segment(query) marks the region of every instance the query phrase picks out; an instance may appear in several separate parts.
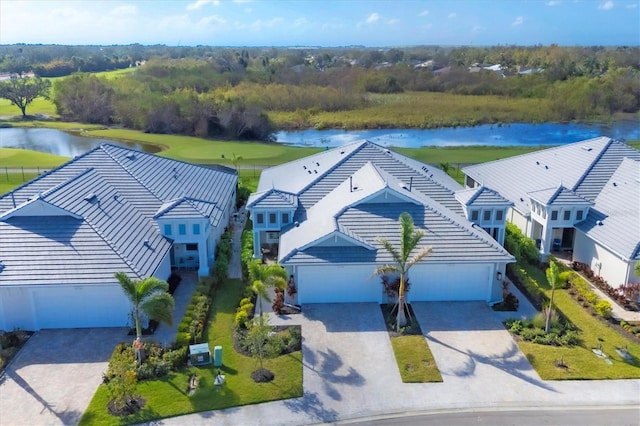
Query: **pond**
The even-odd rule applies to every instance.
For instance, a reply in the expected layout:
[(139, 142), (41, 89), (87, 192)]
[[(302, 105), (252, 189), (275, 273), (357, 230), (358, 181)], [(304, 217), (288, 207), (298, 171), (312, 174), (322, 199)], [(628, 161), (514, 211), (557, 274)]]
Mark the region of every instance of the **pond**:
[[(640, 121), (616, 121), (610, 125), (596, 124), (558, 124), (554, 123), (536, 124), (486, 125), (471, 127), (428, 129), (385, 129), (348, 131), (332, 129), (328, 130), (306, 130), (287, 132), (282, 131), (276, 134), (276, 142), (289, 145), (308, 147), (333, 147), (340, 146), (362, 139), (367, 139), (384, 146), (415, 148), (426, 146), (535, 146), (560, 145), (601, 136), (607, 136), (622, 140), (640, 139)], [(160, 152), (160, 147), (148, 144), (116, 141), (83, 137), (58, 130), (42, 128), (2, 128), (0, 132), (0, 147), (22, 148), (70, 157), (82, 154), (106, 142), (152, 153)]]
[(2, 128), (0, 131), (0, 148), (18, 148), (31, 150), (53, 154), (68, 157), (73, 157), (84, 153), (104, 143), (109, 143), (127, 147), (151, 153), (157, 153), (162, 149), (153, 145), (107, 140), (77, 136), (73, 134), (58, 130), (42, 128)]
[(344, 145), (359, 140), (366, 139), (384, 146), (415, 148), (426, 146), (536, 146), (561, 145), (601, 136), (607, 136), (622, 140), (640, 139), (640, 121), (627, 120), (615, 122), (610, 125), (598, 124), (560, 124), (554, 123), (534, 124), (486, 125), (471, 127), (428, 129), (384, 129), (349, 131), (332, 129), (326, 130), (304, 130), (287, 132), (283, 131), (276, 134), (276, 142), (296, 146), (321, 147), (334, 147)]

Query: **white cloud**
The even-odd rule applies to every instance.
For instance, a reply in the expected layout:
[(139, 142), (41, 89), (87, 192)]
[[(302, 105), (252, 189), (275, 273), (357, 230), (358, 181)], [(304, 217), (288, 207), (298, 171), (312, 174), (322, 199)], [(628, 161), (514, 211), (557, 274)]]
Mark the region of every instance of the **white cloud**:
[(614, 4), (612, 0), (608, 0), (603, 3), (601, 3), (598, 7), (598, 9), (603, 10), (609, 10), (613, 8), (614, 6)]
[(633, 4), (629, 4), (625, 6), (628, 9), (632, 9), (637, 8), (638, 5), (635, 3), (631, 3)]
[(472, 28), (471, 33), (474, 36), (478, 35), (480, 33), (485, 31), (486, 29), (485, 27), (478, 25), (477, 25)]
[(519, 16), (515, 18), (515, 19), (511, 24), (511, 26), (519, 26), (523, 24), (524, 20), (522, 16)]
[(219, 4), (219, 0), (198, 0), (193, 3), (188, 4), (187, 6), (187, 10), (196, 10), (208, 4), (213, 4), (214, 6), (218, 6)]
[(450, 13), (448, 16), (449, 19), (452, 19), (457, 17), (457, 14), (455, 13)]
[(387, 22), (388, 25), (394, 25), (399, 23), (400, 21), (397, 19), (389, 19)]
[(277, 17), (266, 21), (260, 20), (255, 21), (250, 25), (250, 29), (253, 31), (260, 31), (266, 28), (271, 28), (280, 24), (285, 21), (282, 17)]
[(213, 24), (218, 25), (226, 25), (227, 21), (223, 18), (219, 16), (215, 15), (211, 15), (211, 16), (204, 17), (200, 19), (196, 24), (200, 26), (203, 25), (205, 26)]
[(551, 7), (560, 5), (561, 2), (557, 0), (551, 0), (546, 3), (546, 5)]
[(371, 24), (376, 22), (380, 20), (380, 15), (377, 13), (372, 13), (366, 20), (367, 23)]
[(307, 19), (303, 17), (301, 18), (299, 18), (294, 21), (294, 26), (299, 27), (303, 26), (307, 26), (309, 23)]
[(420, 12), (418, 16), (426, 16), (430, 13), (429, 12), (428, 10), (422, 10), (424, 11)]
[(120, 6), (110, 11), (110, 15), (128, 16), (137, 14), (137, 10), (136, 6), (132, 5), (123, 5), (125, 6)]

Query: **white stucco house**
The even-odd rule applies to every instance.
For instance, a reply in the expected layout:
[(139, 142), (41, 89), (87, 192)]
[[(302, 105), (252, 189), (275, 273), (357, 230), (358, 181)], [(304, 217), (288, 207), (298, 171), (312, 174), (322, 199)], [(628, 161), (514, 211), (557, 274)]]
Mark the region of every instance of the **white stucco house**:
[(463, 169), (467, 188), (489, 188), (514, 203), (508, 214), (508, 220), (516, 225), (529, 237), (537, 241), (542, 256), (561, 251), (571, 252), (573, 260), (589, 265), (594, 272), (615, 287), (640, 280), (634, 273), (634, 268), (640, 260), (640, 152), (622, 142), (605, 137), (600, 137), (502, 160), (470, 166)]
[[(256, 193), (251, 194), (247, 205), (253, 225), (254, 256), (258, 258), (268, 251), (292, 275), (297, 287), (298, 304), (337, 302), (388, 302), (380, 278), (373, 275), (375, 268), (393, 261), (379, 241), (383, 237), (398, 247), (400, 234), (399, 215), (403, 212), (410, 213), (417, 228), (425, 231), (421, 245), (433, 247), (432, 253), (411, 269), (409, 277), (411, 287), (407, 296), (409, 301), (478, 300), (494, 303), (502, 299), (502, 282), (506, 265), (515, 260), (492, 235), (499, 239), (504, 237), (506, 213), (512, 203), (493, 191), (466, 190), (441, 170), (414, 160), (368, 141), (360, 141), (263, 171)], [(485, 211), (475, 222), (470, 219), (473, 206), (481, 206)]]
[(227, 225), (235, 204), (237, 172), (224, 167), (206, 168), (108, 144), (104, 144), (0, 197), (0, 330), (25, 329), (126, 326), (131, 307), (113, 274), (123, 271), (133, 279), (142, 279), (152, 276), (165, 280), (170, 276), (172, 267), (193, 269), (206, 276), (214, 260), (216, 244)]

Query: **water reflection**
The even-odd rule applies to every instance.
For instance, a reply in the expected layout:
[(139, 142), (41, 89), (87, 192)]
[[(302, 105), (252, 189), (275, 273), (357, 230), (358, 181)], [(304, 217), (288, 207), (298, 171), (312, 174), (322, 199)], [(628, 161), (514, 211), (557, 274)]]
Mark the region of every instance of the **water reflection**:
[(68, 157), (73, 157), (84, 153), (104, 143), (109, 143), (127, 147), (151, 153), (156, 153), (161, 150), (159, 147), (151, 145), (138, 143), (115, 141), (77, 136), (69, 133), (53, 129), (39, 128), (8, 128), (4, 129), (0, 129), (0, 147), (25, 149), (48, 153)]
[(640, 127), (638, 121), (619, 121), (611, 125), (593, 124), (560, 124), (552, 123), (536, 124), (486, 125), (470, 127), (431, 129), (381, 129), (348, 131), (332, 129), (326, 130), (306, 130), (287, 132), (283, 131), (276, 134), (277, 142), (296, 146), (327, 147), (341, 146), (357, 140), (367, 139), (384, 146), (415, 148), (425, 146), (476, 146), (480, 145), (497, 146), (536, 146), (561, 145), (601, 136), (607, 136), (622, 140), (640, 139)]

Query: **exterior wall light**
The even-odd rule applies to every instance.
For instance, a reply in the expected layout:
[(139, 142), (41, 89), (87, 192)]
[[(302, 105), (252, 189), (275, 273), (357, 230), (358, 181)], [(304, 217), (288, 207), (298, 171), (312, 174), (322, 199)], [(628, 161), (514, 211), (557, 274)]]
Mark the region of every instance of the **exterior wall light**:
[(498, 271), (497, 274), (497, 279), (498, 281), (502, 281), (503, 276), (502, 273)]

